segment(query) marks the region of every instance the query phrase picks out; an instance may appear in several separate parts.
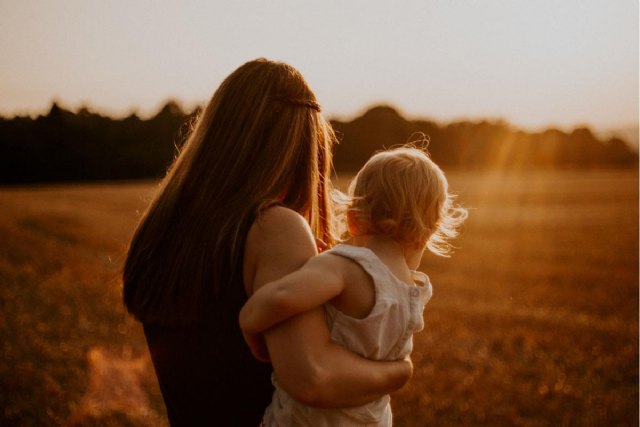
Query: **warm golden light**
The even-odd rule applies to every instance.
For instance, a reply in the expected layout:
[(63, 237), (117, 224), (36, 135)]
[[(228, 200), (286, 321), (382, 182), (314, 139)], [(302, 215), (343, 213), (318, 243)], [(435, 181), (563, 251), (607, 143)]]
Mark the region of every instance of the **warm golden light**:
[[(245, 80), (230, 96), (199, 116), (205, 103), (227, 75), (246, 61), (261, 57), (285, 61), (302, 71), (340, 142), (333, 145), (333, 182), (341, 189), (375, 151), (415, 140), (444, 171), (456, 202), (470, 213), (453, 244), (451, 259), (425, 253), (420, 266), (433, 284), (433, 295), (424, 314), (425, 329), (414, 337), (412, 381), (391, 397), (396, 426), (597, 426), (638, 425), (639, 194), (638, 189), (639, 48), (638, 0), (324, 1), (276, 0), (159, 2), (151, 0), (0, 1), (0, 425), (133, 426), (168, 426), (167, 414), (143, 330), (123, 305), (123, 268), (134, 230), (159, 188), (157, 180), (169, 170), (177, 176), (167, 212), (145, 217), (162, 218), (157, 246), (168, 272), (153, 277), (173, 277), (172, 290), (190, 282), (171, 270), (177, 254), (211, 263), (210, 251), (173, 250), (174, 241), (188, 242), (185, 223), (204, 244), (216, 233), (201, 232), (193, 224), (221, 224), (203, 209), (246, 204), (247, 195), (227, 180), (225, 198), (203, 197), (220, 191), (219, 178), (229, 176), (210, 166), (221, 158), (221, 171), (239, 170), (245, 183), (249, 169), (238, 157), (280, 160), (279, 175), (270, 165), (250, 188), (274, 190), (254, 200), (284, 205), (301, 180), (308, 183), (300, 211), (329, 212), (316, 207), (330, 198), (312, 184), (319, 173), (329, 188), (329, 149), (334, 133), (319, 116), (314, 98), (287, 98), (290, 105), (268, 104), (278, 97), (265, 90), (259, 103), (250, 89), (259, 79)], [(255, 211), (253, 206), (233, 246), (242, 250)], [(188, 200), (198, 200), (191, 217), (176, 225), (175, 217)], [(184, 144), (198, 119), (204, 117), (195, 135), (196, 149)], [(243, 141), (226, 127), (236, 119), (236, 128), (251, 130)], [(184, 178), (195, 159), (207, 159), (189, 181)], [(140, 243), (140, 264), (148, 272), (148, 246)], [(171, 170), (170, 166), (181, 150), (192, 154)], [(245, 260), (236, 264), (239, 277), (251, 270)], [(273, 149), (260, 156), (254, 147), (265, 147), (266, 134)], [(228, 141), (230, 162), (221, 153), (219, 141)], [(265, 121), (251, 126), (257, 104)], [(207, 288), (210, 276), (190, 268)], [(285, 140), (301, 145), (297, 152), (287, 148)], [(318, 214), (321, 229), (331, 216)], [(311, 136), (323, 143), (302, 145)], [(280, 254), (264, 243), (263, 253)], [(237, 223), (235, 215), (216, 216)], [(298, 168), (284, 167), (283, 156)], [(291, 243), (280, 236), (271, 241)]]

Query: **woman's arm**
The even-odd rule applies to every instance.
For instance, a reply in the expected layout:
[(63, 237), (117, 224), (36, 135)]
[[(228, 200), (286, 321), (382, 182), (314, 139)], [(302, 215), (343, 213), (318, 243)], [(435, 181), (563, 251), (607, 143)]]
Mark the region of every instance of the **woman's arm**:
[(269, 330), (265, 335), (273, 368), (280, 385), (297, 400), (311, 406), (331, 408), (341, 408), (361, 405), (379, 398), (384, 395), (399, 390), (412, 376), (412, 365), (410, 360), (388, 362), (372, 361), (361, 357), (330, 341), (323, 310), (320, 308), (295, 317)]
[(247, 334), (254, 334), (259, 333), (295, 315), (320, 306), (329, 301), (341, 293), (345, 285), (344, 274), (340, 264), (333, 254), (325, 254), (312, 257), (302, 268), (278, 280), (265, 284), (254, 293), (240, 311), (239, 321), (243, 332)]
[[(291, 318), (275, 326), (264, 334), (274, 370), (280, 385), (297, 400), (313, 406), (328, 407), (344, 407), (360, 405), (399, 389), (411, 378), (412, 366), (409, 360), (390, 362), (376, 362), (365, 359), (330, 341), (324, 310), (320, 307)], [(249, 293), (302, 267), (316, 252), (316, 246), (309, 228), (304, 219), (290, 209), (274, 207), (265, 212), (249, 231), (245, 255), (245, 284)]]

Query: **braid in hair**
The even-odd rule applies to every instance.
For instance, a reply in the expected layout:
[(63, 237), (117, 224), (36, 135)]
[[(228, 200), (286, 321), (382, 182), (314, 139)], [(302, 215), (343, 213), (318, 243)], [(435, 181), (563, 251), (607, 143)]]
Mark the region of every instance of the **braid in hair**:
[(306, 99), (300, 99), (281, 96), (274, 98), (280, 102), (295, 106), (309, 108), (318, 112), (322, 111), (318, 103), (314, 101)]

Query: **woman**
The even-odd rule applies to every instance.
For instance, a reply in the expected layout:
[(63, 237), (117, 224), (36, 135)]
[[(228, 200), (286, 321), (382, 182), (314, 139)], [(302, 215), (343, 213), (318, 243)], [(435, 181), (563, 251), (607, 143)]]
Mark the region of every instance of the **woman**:
[[(287, 64), (260, 59), (245, 63), (225, 79), (209, 103), (134, 234), (124, 268), (124, 301), (129, 312), (142, 322), (171, 425), (224, 425), (257, 426), (271, 397), (270, 366), (255, 360), (243, 340), (237, 320), (240, 309), (254, 290), (301, 267), (316, 251), (315, 238), (332, 244), (330, 190), (331, 149), (334, 138), (330, 125), (321, 117), (316, 99), (299, 72)], [(264, 337), (279, 384), (293, 397), (312, 406), (338, 407), (359, 405), (400, 388), (411, 377), (411, 362), (375, 362), (363, 359), (330, 341), (322, 308), (294, 317), (270, 330)]]

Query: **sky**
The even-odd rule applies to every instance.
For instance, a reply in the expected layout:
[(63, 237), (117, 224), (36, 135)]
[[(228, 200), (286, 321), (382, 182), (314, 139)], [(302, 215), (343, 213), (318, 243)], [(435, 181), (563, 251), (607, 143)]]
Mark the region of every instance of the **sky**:
[(144, 0), (0, 0), (0, 116), (47, 113), (53, 100), (74, 111), (82, 106), (116, 116), (154, 114), (168, 98), (176, 98), (186, 109), (207, 102), (222, 80), (244, 62), (259, 57), (285, 61), (302, 71), (329, 118), (351, 119), (377, 103), (392, 105), (408, 118), (426, 118), (445, 123), (465, 119), (503, 120), (526, 129), (588, 125), (595, 129), (638, 126), (639, 0), (403, 0), (399, 1), (355, 0), (150, 1)]

